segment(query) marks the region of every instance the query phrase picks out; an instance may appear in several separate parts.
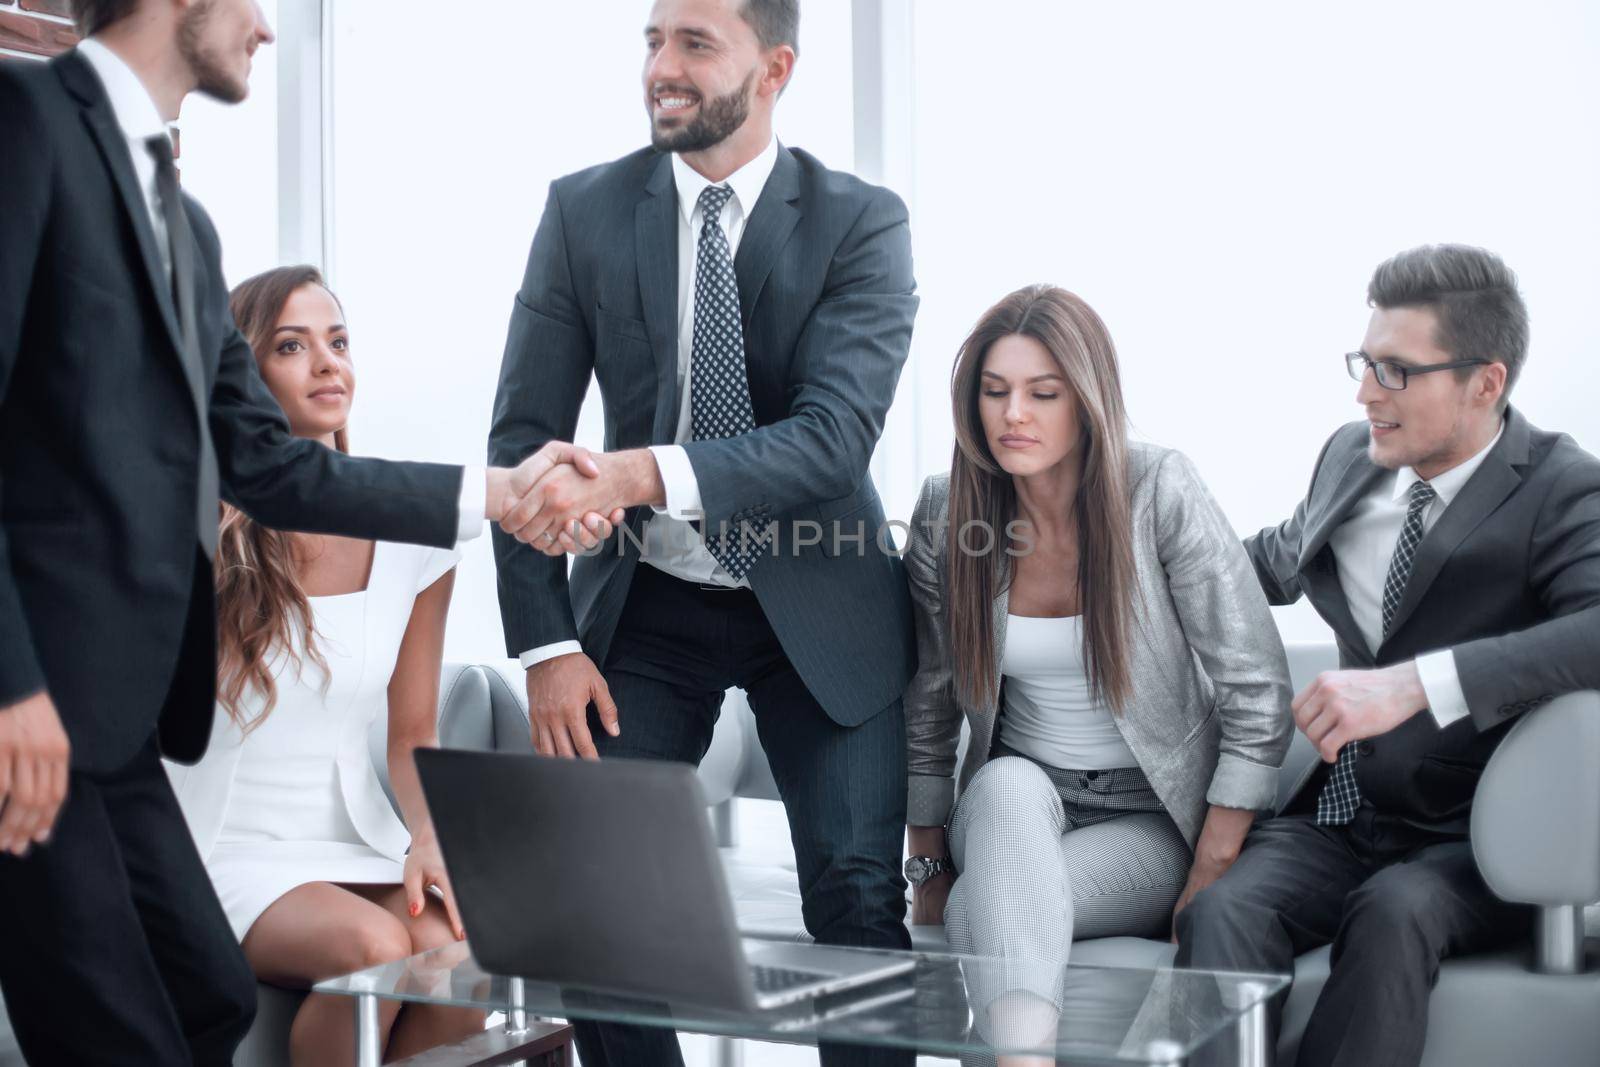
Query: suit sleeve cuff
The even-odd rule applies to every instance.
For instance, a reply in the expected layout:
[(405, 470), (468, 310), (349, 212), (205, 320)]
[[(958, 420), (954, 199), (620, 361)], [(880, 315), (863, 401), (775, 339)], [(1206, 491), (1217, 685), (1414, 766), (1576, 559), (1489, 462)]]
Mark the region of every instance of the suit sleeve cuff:
[(667, 514), (682, 520), (699, 519), (702, 515), (702, 498), (697, 478), (686, 451), (681, 445), (655, 445), (648, 448), (656, 460), (663, 484), (666, 503), (664, 508), (651, 507), (657, 514)]
[(954, 803), (955, 785), (953, 778), (934, 776), (910, 775), (908, 779), (907, 824), (915, 826), (944, 826), (947, 822)]
[(464, 468), (458, 507), (458, 522), (457, 543), (468, 541), (480, 536), (484, 527), (486, 515), (487, 494), (486, 471), (483, 467), (469, 466)]
[(1279, 777), (1279, 769), (1250, 761), (1228, 752), (1221, 752), (1206, 796), (1207, 802), (1213, 805), (1252, 811), (1270, 811), (1276, 806)]
[(1414, 663), (1432, 715), (1441, 729), (1467, 716), (1469, 710), (1458, 674), (1453, 652), (1448, 648), (1418, 657)]
[(573, 640), (565, 640), (544, 645), (522, 652), (519, 657), (520, 666), (526, 670), (544, 661), (562, 655), (583, 652), (580, 642)]

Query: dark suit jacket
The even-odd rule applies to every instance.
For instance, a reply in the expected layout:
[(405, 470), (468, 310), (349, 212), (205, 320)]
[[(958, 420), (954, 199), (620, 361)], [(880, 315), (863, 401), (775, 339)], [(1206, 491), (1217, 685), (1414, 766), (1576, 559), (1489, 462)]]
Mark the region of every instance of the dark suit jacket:
[[(76, 768), (99, 772), (122, 766), (159, 726), (164, 755), (190, 762), (203, 754), (212, 721), (216, 666), (210, 581), (195, 525), (201, 418), (209, 419), (224, 497), (265, 525), (444, 546), (455, 541), (461, 468), (352, 458), (292, 436), (228, 310), (217, 235), (203, 208), (187, 197), (185, 207), (195, 241), (197, 323), (204, 381), (192, 389), (174, 306), (127, 146), (97, 75), (85, 60), (71, 52), (48, 64), (0, 62), (0, 330), (0, 707), (47, 688), (63, 719)], [(198, 617), (185, 640), (192, 600)]]
[[(701, 489), (707, 529), (770, 518), (782, 522), (781, 556), (759, 558), (748, 579), (793, 665), (832, 719), (847, 724), (861, 722), (898, 699), (913, 672), (914, 638), (902, 565), (869, 542), (885, 518), (867, 468), (907, 354), (915, 309), (908, 220), (895, 194), (825, 168), (807, 153), (779, 146), (775, 167), (749, 218), (735, 258), (756, 431), (744, 436), (685, 445)], [(672, 443), (678, 419), (678, 210), (670, 156), (647, 149), (553, 182), (514, 306), (495, 407), (489, 454), (496, 462), (530, 453), (551, 439), (570, 440), (592, 371), (604, 400), (606, 450)], [(619, 532), (603, 553), (574, 561), (569, 582), (565, 561), (535, 555), (496, 530), (500, 597), (509, 653), (575, 637), (602, 667), (638, 557), (637, 544)], [(847, 535), (864, 521), (869, 541), (862, 555), (849, 542), (791, 549), (792, 519), (839, 523)], [(639, 507), (626, 520), (640, 542), (650, 509)]]
[[(1429, 712), (1420, 713), (1384, 735), (1363, 743), (1355, 769), (1361, 792), (1380, 810), (1395, 813), (1422, 827), (1465, 833), (1474, 789), (1489, 756), (1515, 717), (1563, 692), (1600, 687), (1600, 462), (1565, 435), (1540, 431), (1510, 407), (1501, 439), (1422, 540), (1390, 634), (1374, 656), (1354, 623), (1340, 584), (1329, 537), (1379, 479), (1395, 477), (1369, 460), (1367, 422), (1346, 424), (1329, 439), (1317, 461), (1308, 495), (1286, 523), (1260, 531), (1245, 543), (1270, 602), (1287, 605), (1305, 594), (1334, 631), (1343, 667), (1382, 667), (1450, 647), (1471, 715), (1441, 730)], [(1289, 808), (1313, 804), (1328, 767), (1322, 763)]]

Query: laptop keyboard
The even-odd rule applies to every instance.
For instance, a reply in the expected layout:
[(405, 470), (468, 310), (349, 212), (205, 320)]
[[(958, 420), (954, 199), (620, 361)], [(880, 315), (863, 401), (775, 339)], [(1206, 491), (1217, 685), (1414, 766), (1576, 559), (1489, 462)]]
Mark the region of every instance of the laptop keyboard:
[(750, 969), (755, 988), (758, 994), (768, 995), (781, 993), (800, 986), (814, 984), (825, 980), (828, 976), (822, 973), (762, 965), (752, 964)]

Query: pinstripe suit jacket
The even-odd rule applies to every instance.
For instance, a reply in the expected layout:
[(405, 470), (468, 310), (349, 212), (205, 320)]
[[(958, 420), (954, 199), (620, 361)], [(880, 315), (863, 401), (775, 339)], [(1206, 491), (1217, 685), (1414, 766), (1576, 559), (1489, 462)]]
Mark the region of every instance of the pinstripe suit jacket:
[[(1273, 619), (1238, 538), (1187, 458), (1175, 450), (1130, 442), (1129, 467), (1137, 589), (1132, 637), (1133, 695), (1115, 723), (1166, 808), (1191, 845), (1198, 836), (1208, 804), (1265, 811), (1275, 804), (1278, 773), (1293, 733), (1287, 660)], [(957, 698), (952, 681), (948, 619), (971, 606), (948, 603), (945, 595), (948, 474), (925, 481), (914, 515), (906, 559), (915, 609), (919, 667), (906, 696), (909, 783), (908, 823), (935, 826), (946, 822), (959, 785), (964, 786), (989, 757), (1003, 696), (998, 669), (1003, 660), (1009, 597), (1004, 589), (993, 604), (997, 697), (980, 707)], [(963, 717), (970, 727), (971, 741), (957, 774), (956, 759)]]
[[(867, 469), (908, 350), (916, 306), (907, 211), (895, 194), (826, 168), (808, 153), (779, 145), (773, 171), (748, 220), (735, 257), (755, 431), (734, 438), (685, 444), (702, 494), (706, 529), (770, 519), (779, 521), (778, 554), (758, 559), (748, 579), (792, 664), (831, 718), (849, 726), (897, 702), (913, 670), (914, 642), (903, 565), (870, 544), (885, 515)], [(679, 405), (677, 202), (669, 155), (648, 149), (553, 182), (513, 309), (490, 435), (490, 459), (522, 458), (552, 439), (571, 440), (591, 373), (600, 383), (607, 451), (673, 442)], [(575, 637), (602, 666), (633, 574), (650, 508), (635, 508), (604, 552), (575, 560), (571, 570), (495, 531), (500, 598), (509, 654)], [(797, 519), (866, 534), (866, 544), (823, 537), (820, 544), (799, 545), (793, 535)]]

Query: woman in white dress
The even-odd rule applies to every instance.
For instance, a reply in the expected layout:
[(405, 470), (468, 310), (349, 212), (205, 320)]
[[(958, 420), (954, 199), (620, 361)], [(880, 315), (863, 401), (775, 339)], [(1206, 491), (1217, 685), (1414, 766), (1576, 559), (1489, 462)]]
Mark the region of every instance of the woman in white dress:
[[(267, 530), (227, 508), (218, 552), (219, 702), (209, 751), (192, 769), (169, 765), (174, 787), (224, 909), (258, 979), (292, 989), (443, 945), (464, 936), (413, 762), (413, 749), (437, 745), (436, 712), (445, 625), (457, 555), (454, 551)], [(343, 451), (355, 380), (342, 309), (314, 267), (271, 270), (240, 285), (232, 294), (232, 311), (294, 433)], [(304, 1001), (291, 1030), (291, 1054), (296, 1065), (352, 1061), (354, 1016), (347, 998), (311, 995)], [(390, 1004), (381, 1009), (387, 1059), (400, 1058), (483, 1029), (481, 1012)], [(372, 767), (367, 738), (379, 714), (388, 716), (387, 762), (392, 786), (405, 819), (398, 819)]]

